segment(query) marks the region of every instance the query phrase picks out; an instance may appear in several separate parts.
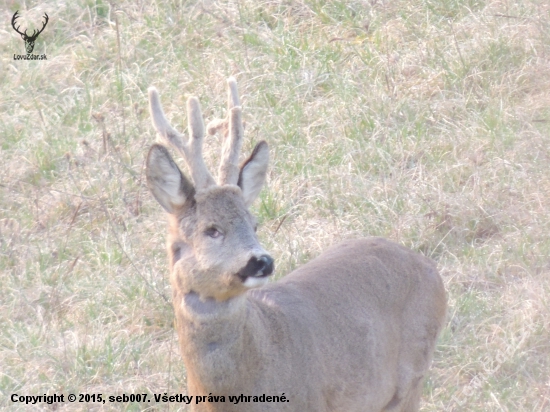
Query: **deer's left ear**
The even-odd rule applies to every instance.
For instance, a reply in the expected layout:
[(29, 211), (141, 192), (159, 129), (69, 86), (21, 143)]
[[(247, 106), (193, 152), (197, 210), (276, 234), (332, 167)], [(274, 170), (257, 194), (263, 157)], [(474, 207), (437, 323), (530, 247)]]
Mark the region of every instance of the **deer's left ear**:
[(242, 164), (239, 175), (238, 185), (241, 189), (243, 194), (245, 204), (248, 208), (253, 202), (261, 191), (262, 187), (265, 182), (269, 160), (269, 151), (268, 144), (264, 141), (262, 141), (257, 144), (249, 158)]
[(146, 173), (147, 185), (153, 195), (159, 203), (168, 213), (175, 214), (183, 207), (185, 203), (194, 197), (195, 190), (193, 186), (180, 170), (165, 147), (159, 144), (154, 144), (149, 151), (146, 162)]

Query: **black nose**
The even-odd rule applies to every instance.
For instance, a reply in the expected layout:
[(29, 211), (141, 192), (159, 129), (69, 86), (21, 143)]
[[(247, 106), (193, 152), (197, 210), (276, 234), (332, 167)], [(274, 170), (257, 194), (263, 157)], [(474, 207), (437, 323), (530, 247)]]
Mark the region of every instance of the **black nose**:
[(263, 255), (259, 257), (254, 257), (250, 258), (247, 264), (238, 272), (238, 276), (244, 281), (248, 277), (261, 277), (268, 276), (272, 274), (274, 269), (274, 260), (268, 255)]
[(274, 269), (274, 260), (268, 255), (262, 255), (258, 260), (260, 267), (259, 271), (261, 271), (263, 276), (268, 276), (272, 274)]

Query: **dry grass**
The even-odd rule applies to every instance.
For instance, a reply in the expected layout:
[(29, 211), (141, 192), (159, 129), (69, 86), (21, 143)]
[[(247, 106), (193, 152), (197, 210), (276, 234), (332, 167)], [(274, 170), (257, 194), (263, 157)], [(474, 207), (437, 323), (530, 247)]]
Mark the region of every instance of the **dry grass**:
[[(10, 402), (10, 394), (77, 393), (182, 393), (186, 374), (177, 350), (165, 261), (163, 213), (147, 192), (143, 179), (144, 154), (154, 138), (146, 107), (146, 88), (153, 83), (161, 92), (167, 114), (182, 130), (185, 93), (198, 94), (207, 118), (223, 113), (224, 78), (234, 74), (239, 81), (247, 122), (248, 150), (259, 138), (269, 140), (273, 158), (268, 185), (254, 207), (262, 225), (260, 231), (264, 245), (276, 258), (279, 277), (322, 251), (326, 246), (346, 237), (381, 234), (437, 259), (449, 294), (449, 315), (424, 392), (423, 411), (550, 411), (550, 22), (550, 8), (546, 0), (282, 1), (169, 1), (143, 2), (88, 0), (61, 3), (51, 0), (27, 11), (18, 1), (7, 1), (2, 9), (0, 123), (2, 169), (0, 177), (0, 407), (31, 410)], [(8, 24), (17, 9), (33, 23), (46, 11), (51, 21), (37, 41), (34, 53), (47, 53), (48, 61), (12, 61), (12, 54), (23, 54), (23, 42)], [(58, 404), (57, 410), (183, 409), (182, 404)], [(212, 139), (206, 149), (210, 163), (218, 158), (218, 142)]]

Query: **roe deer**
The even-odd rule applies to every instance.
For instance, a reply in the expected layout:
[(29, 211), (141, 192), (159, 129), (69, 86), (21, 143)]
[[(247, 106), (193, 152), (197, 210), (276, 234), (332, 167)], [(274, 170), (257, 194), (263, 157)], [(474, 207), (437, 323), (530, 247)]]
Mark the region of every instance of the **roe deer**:
[(192, 183), (180, 170), (163, 145), (154, 144), (148, 153), (146, 174), (148, 187), (169, 216), (168, 250), (176, 325), (186, 370), (192, 411), (285, 411), (306, 412), (341, 411), (345, 412), (418, 411), (423, 378), (429, 368), (437, 337), (443, 325), (446, 311), (446, 296), (443, 284), (433, 261), (402, 246), (380, 238), (343, 241), (277, 282), (266, 284), (274, 269), (273, 260), (257, 241), (255, 220), (248, 208), (258, 195), (265, 180), (269, 157), (267, 142), (259, 142), (248, 159), (239, 168), (238, 160), (243, 137), (243, 127), (236, 81), (229, 78), (228, 118), (210, 123), (207, 131), (212, 134), (221, 129), (224, 138), (217, 185), (201, 157), (205, 129), (198, 100), (194, 96), (187, 100), (189, 138), (185, 139), (165, 119), (156, 88), (149, 88), (150, 110), (154, 126), (162, 140), (180, 152), (189, 167)]

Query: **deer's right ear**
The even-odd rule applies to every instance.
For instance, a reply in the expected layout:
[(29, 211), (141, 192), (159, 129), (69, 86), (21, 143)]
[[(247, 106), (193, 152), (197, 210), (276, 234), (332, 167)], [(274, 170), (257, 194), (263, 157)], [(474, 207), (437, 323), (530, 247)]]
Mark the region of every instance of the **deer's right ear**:
[(249, 207), (259, 194), (265, 182), (269, 160), (269, 151), (268, 144), (264, 141), (260, 141), (256, 146), (248, 159), (244, 163), (241, 168), (238, 180), (238, 185), (242, 190), (244, 201), (246, 206)]
[(163, 146), (155, 143), (150, 149), (147, 157), (146, 166), (146, 174), (147, 184), (151, 192), (158, 202), (168, 213), (175, 214), (184, 205), (186, 201), (193, 198), (195, 190), (192, 184), (183, 174), (170, 155), (167, 149)]

